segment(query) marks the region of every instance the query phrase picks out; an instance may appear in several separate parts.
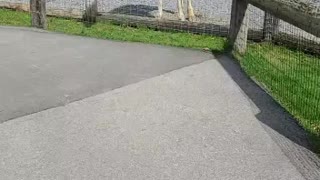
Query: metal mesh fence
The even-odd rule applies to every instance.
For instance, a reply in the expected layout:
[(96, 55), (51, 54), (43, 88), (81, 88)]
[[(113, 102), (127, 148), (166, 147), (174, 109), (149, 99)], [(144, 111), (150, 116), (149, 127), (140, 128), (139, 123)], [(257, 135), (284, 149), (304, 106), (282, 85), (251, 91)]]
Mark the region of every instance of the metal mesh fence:
[[(220, 27), (223, 26), (228, 26), (229, 22), (231, 5), (230, 1), (225, 2), (220, 0), (215, 1), (205, 0), (200, 0), (192, 1), (193, 15), (189, 17), (188, 8), (190, 8), (188, 1), (184, 0), (182, 2), (180, 12), (177, 0), (132, 0), (116, 1), (118, 0), (104, 1), (99, 0), (98, 3), (98, 9), (101, 19), (107, 20), (111, 20), (120, 24), (127, 24), (133, 26), (142, 25), (161, 30), (178, 31), (182, 31), (200, 34), (222, 35), (226, 36), (228, 32), (226, 27)], [(162, 11), (159, 10), (160, 1), (162, 4)]]
[[(46, 0), (46, 10), (48, 15), (69, 18), (76, 18), (80, 21), (86, 21), (85, 19), (81, 19), (90, 6), (96, 6), (99, 20), (112, 21), (118, 24), (134, 26), (141, 26), (141, 25), (162, 30), (179, 31), (183, 31), (200, 34), (205, 34), (227, 36), (228, 32), (227, 26), (229, 25), (231, 9), (231, 0), (217, 0), (213, 1), (209, 0), (193, 0), (192, 5), (194, 17), (191, 21), (188, 16), (188, 0), (182, 0), (181, 10), (185, 18), (183, 22), (179, 16), (177, 0), (162, 0), (162, 15), (160, 19), (159, 14), (159, 8), (160, 0), (80, 0)], [(29, 10), (29, 4), (30, 0), (0, 0), (0, 7), (7, 7), (15, 9)]]
[[(263, 38), (258, 41), (248, 41), (247, 51), (241, 59), (241, 64), (245, 71), (259, 83), (284, 107), (295, 117), (299, 120), (300, 124), (312, 134), (318, 137), (320, 136), (320, 48), (320, 39), (296, 27), (289, 23), (275, 17), (272, 14), (264, 13), (260, 10), (254, 12), (253, 8), (249, 8), (249, 27), (255, 32), (259, 32), (263, 31)], [(242, 39), (242, 41), (247, 41), (247, 39)]]
[[(118, 24), (134, 26), (144, 26), (161, 30), (178, 31), (190, 32), (192, 33), (224, 36), (228, 36), (228, 29), (230, 21), (232, 0), (192, 0), (192, 5), (194, 17), (191, 21), (188, 16), (188, 0), (182, 0), (182, 12), (185, 18), (183, 22), (179, 16), (179, 10), (177, 0), (46, 0), (46, 7), (47, 15), (68, 18), (75, 18), (81, 21), (86, 21), (86, 19), (82, 19), (84, 14), (93, 6), (96, 6), (99, 20), (112, 21)], [(29, 11), (29, 6), (30, 0), (0, 0), (0, 7), (7, 7), (20, 10)], [(254, 23), (251, 23), (252, 27), (258, 24), (261, 30), (263, 27), (263, 12), (257, 8), (251, 7), (253, 13), (260, 14), (260, 19), (255, 19)], [(160, 19), (159, 5), (162, 1), (162, 15)]]

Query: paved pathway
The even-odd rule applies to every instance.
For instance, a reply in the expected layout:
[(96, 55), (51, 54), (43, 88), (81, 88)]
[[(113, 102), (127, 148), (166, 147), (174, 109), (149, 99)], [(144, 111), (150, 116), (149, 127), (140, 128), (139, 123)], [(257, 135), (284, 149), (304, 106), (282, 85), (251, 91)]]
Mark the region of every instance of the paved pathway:
[(177, 48), (170, 48), (157, 46), (153, 45), (147, 46), (140, 44), (132, 44), (92, 39), (81, 37), (76, 37), (46, 33), (40, 33), (10, 28), (0, 28), (0, 82), (3, 85), (0, 90), (0, 102), (7, 102), (0, 104), (0, 122), (53, 107), (63, 105), (73, 101), (101, 93), (149, 78), (189, 65), (214, 58), (212, 55), (196, 51)]
[[(265, 179), (290, 180), (317, 179), (319, 175), (317, 167), (318, 159), (302, 144), (286, 136), (282, 131), (262, 120), (260, 115), (267, 110), (260, 108), (264, 102), (279, 110), (275, 103), (266, 96), (257, 103), (255, 99), (245, 94), (249, 92), (239, 82), (239, 78), (245, 78), (229, 58), (215, 58), (209, 54), (197, 51), (140, 44), (115, 42), (8, 28), (0, 28), (0, 74), (1, 89), (0, 104), (2, 108), (2, 121), (7, 121), (0, 124), (0, 172), (2, 179), (154, 179), (222, 179), (249, 180)], [(254, 95), (263, 93), (247, 81), (246, 88), (250, 87)], [(283, 148), (283, 144), (291, 149), (289, 153)], [(301, 130), (295, 126), (295, 132), (299, 134)], [(72, 96), (68, 101), (62, 99)], [(234, 78), (234, 72), (240, 73)], [(23, 112), (18, 115), (12, 112)], [(297, 158), (301, 163), (295, 163)], [(23, 117), (7, 120), (19, 116)], [(280, 113), (274, 110), (274, 114)], [(40, 112), (29, 115), (36, 111)]]

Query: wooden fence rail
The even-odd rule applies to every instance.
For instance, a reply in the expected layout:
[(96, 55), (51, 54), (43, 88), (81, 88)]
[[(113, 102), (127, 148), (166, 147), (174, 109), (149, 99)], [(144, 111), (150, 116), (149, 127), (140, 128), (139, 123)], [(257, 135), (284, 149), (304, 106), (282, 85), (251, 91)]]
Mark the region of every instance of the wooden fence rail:
[(249, 3), (265, 11), (270, 13), (279, 18), (309, 33), (319, 37), (320, 29), (320, 7), (316, 5), (305, 0), (248, 0)]
[[(231, 18), (230, 25), (229, 41), (230, 45), (235, 52), (242, 54), (246, 52), (246, 42), (248, 34), (248, 4), (251, 4), (267, 12), (265, 19), (264, 39), (271, 40), (273, 34), (279, 41), (279, 36), (275, 34), (278, 32), (279, 21), (277, 18), (284, 20), (289, 23), (294, 25), (307, 32), (319, 38), (320, 28), (320, 11), (319, 7), (310, 4), (303, 0), (268, 0), (270, 1), (262, 0), (233, 0), (232, 9), (232, 14)], [(319, 44), (316, 43), (314, 49), (318, 50)], [(298, 38), (297, 42), (301, 41)]]

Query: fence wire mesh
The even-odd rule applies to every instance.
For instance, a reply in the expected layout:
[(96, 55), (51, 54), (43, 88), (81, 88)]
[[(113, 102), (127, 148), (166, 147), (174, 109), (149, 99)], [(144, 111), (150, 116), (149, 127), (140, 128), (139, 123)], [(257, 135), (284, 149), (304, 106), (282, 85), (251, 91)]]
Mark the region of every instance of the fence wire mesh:
[[(123, 25), (138, 26), (144, 26), (161, 30), (176, 31), (182, 31), (200, 34), (220, 35), (227, 36), (228, 32), (227, 26), (229, 25), (231, 9), (231, 0), (217, 0), (213, 1), (209, 0), (193, 0), (191, 5), (192, 5), (194, 15), (192, 19), (189, 19), (188, 6), (187, 0), (182, 0), (182, 5), (181, 9), (185, 20), (183, 21), (179, 15), (177, 0), (46, 0), (46, 10), (48, 15), (69, 18), (75, 18), (83, 22), (87, 21), (86, 19), (82, 19), (83, 15), (93, 6), (96, 6), (99, 19)], [(6, 7), (28, 11), (30, 0), (0, 0), (0, 7)], [(162, 15), (160, 19), (159, 5), (162, 1)]]
[[(320, 136), (320, 48), (320, 39), (280, 19), (276, 18), (273, 14), (265, 13), (256, 8), (249, 8), (249, 27), (253, 30), (251, 35), (262, 34), (262, 38), (258, 41), (253, 41), (249, 39), (246, 53), (241, 59), (241, 63), (246, 72), (262, 85), (273, 97), (295, 117), (298, 119), (302, 126), (315, 136)], [(247, 39), (242, 39), (242, 41), (247, 41)]]

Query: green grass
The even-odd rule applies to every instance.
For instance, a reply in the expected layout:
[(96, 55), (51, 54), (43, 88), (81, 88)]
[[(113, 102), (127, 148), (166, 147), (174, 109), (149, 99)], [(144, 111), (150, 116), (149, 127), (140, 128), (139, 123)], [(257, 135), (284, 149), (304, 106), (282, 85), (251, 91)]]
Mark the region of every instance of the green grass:
[[(115, 40), (147, 43), (164, 45), (200, 49), (209, 49), (215, 52), (222, 52), (226, 43), (226, 39), (221, 37), (214, 37), (206, 35), (196, 35), (188, 33), (174, 32), (163, 32), (145, 28), (137, 28), (114, 25), (114, 24), (106, 22), (101, 23), (101, 22), (96, 23), (91, 26), (87, 26), (81, 22), (74, 19), (66, 19), (62, 18), (48, 17), (48, 30), (51, 31), (60, 32), (73, 35), (85, 36), (97, 38)], [(29, 27), (31, 22), (29, 13), (9, 10), (7, 9), (0, 9), (0, 25), (24, 26)]]
[(31, 18), (29, 13), (27, 13), (19, 11), (14, 11), (6, 9), (1, 9), (0, 7), (0, 25), (4, 25), (19, 26), (27, 26), (25, 27), (31, 26), (30, 19)]
[(320, 154), (320, 58), (315, 56), (309, 55), (297, 50), (291, 50), (287, 48), (267, 43), (261, 43), (259, 44), (253, 44), (249, 45), (248, 51), (241, 60), (241, 65), (249, 75), (263, 84), (272, 95), (284, 108), (288, 110), (310, 134)]

